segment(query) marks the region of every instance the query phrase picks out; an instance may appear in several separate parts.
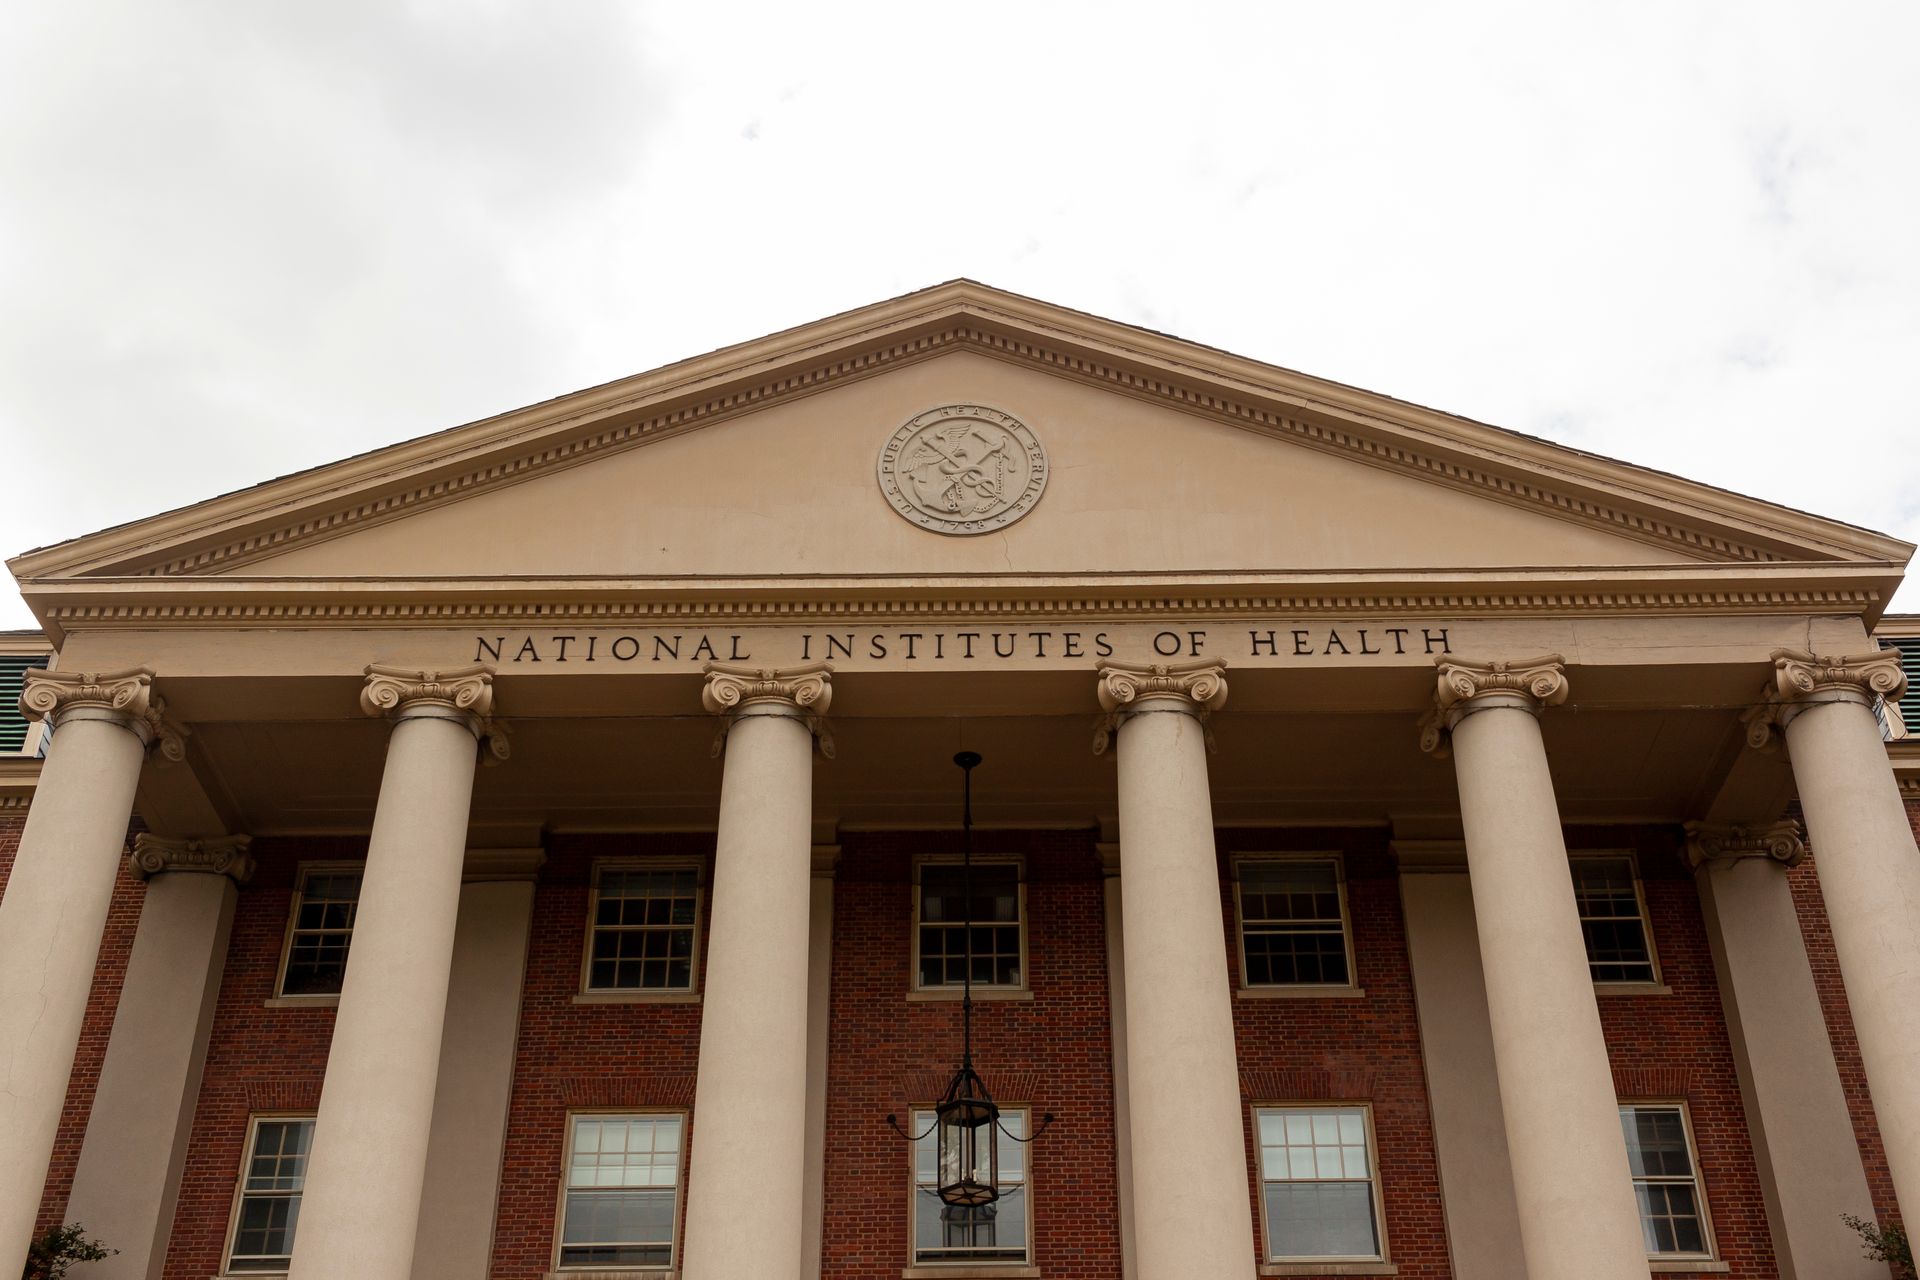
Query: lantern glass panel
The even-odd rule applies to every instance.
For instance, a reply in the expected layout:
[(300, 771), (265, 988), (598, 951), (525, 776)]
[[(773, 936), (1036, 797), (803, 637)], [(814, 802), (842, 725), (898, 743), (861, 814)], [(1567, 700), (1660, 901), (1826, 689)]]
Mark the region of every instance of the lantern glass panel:
[(994, 1108), (963, 1104), (958, 1106), (949, 1105), (940, 1111), (936, 1135), (937, 1145), (938, 1189), (942, 1200), (951, 1204), (989, 1204), (997, 1193), (997, 1114)]

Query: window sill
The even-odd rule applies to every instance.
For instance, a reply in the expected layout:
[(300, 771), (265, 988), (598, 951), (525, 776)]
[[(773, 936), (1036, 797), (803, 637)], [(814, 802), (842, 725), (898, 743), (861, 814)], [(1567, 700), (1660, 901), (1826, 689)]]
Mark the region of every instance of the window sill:
[(1277, 986), (1243, 987), (1237, 989), (1235, 994), (1237, 999), (1364, 999), (1367, 993), (1364, 988), (1345, 986)]
[[(577, 992), (571, 996), (571, 1003), (578, 1005), (664, 1004), (697, 1004), (701, 1002), (701, 994), (696, 991), (599, 991)], [(628, 1271), (607, 1273), (622, 1275), (648, 1274), (667, 1275), (666, 1271), (646, 1273)], [(593, 1276), (599, 1273), (567, 1271), (563, 1274), (570, 1276)]]
[[(284, 995), (271, 997), (262, 1002), (262, 1007), (271, 1009), (336, 1008), (341, 997), (337, 994), (316, 994), (314, 995)], [(277, 1274), (275, 1273), (257, 1273), (261, 1274)]]
[[(972, 994), (973, 1002), (1034, 1001), (1034, 995), (1030, 988), (975, 988)], [(964, 992), (957, 988), (951, 989), (910, 989), (905, 996), (908, 1003), (961, 1002)], [(943, 1268), (935, 1273), (941, 1275), (957, 1275), (963, 1274), (943, 1269), (964, 1264), (930, 1264)]]
[(1651, 1260), (1649, 1264), (1650, 1272), (1654, 1274), (1730, 1274), (1731, 1267), (1729, 1262), (1700, 1259), (1698, 1260)]
[(1302, 1276), (1307, 1277), (1354, 1276), (1397, 1276), (1399, 1272), (1396, 1263), (1376, 1261), (1266, 1263), (1259, 1266), (1257, 1274), (1264, 1277)]
[(554, 1270), (544, 1273), (542, 1280), (677, 1280), (678, 1274), (677, 1270), (656, 1268), (615, 1268)]
[(1669, 996), (1673, 994), (1671, 986), (1663, 983), (1643, 982), (1618, 982), (1614, 983), (1593, 983), (1596, 996)]
[(902, 1280), (1035, 1280), (1043, 1274), (1037, 1266), (1014, 1264), (988, 1264), (947, 1263), (911, 1265), (902, 1270)]

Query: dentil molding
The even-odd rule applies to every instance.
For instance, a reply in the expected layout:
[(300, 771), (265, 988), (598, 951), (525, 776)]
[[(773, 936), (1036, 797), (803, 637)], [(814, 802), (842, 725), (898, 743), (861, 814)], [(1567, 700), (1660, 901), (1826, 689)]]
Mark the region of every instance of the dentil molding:
[(1474, 704), (1491, 697), (1519, 697), (1536, 710), (1565, 703), (1569, 693), (1563, 658), (1556, 653), (1528, 659), (1478, 662), (1454, 658), (1436, 659), (1437, 685), (1433, 710), (1421, 721), (1421, 750), (1445, 756), (1448, 749), (1448, 735), (1461, 718), (1475, 710)]
[(1729, 862), (1745, 859), (1768, 858), (1786, 867), (1798, 866), (1807, 854), (1800, 824), (1792, 819), (1751, 826), (1720, 824), (1691, 821), (1685, 824), (1687, 835), (1686, 851), (1689, 863), (1695, 870), (1714, 862)]
[(248, 883), (256, 867), (249, 851), (252, 837), (245, 835), (180, 839), (171, 839), (140, 832), (128, 860), (129, 870), (142, 881), (159, 874), (178, 872), (203, 873), (228, 876), (237, 884)]
[(1808, 652), (1783, 649), (1772, 652), (1773, 678), (1764, 689), (1762, 702), (1744, 715), (1750, 745), (1764, 749), (1771, 748), (1791, 717), (1807, 705), (1824, 700), (1856, 700), (1871, 706), (1876, 698), (1899, 699), (1906, 690), (1907, 682), (1897, 651), (1890, 649), (1854, 656), (1817, 656)]
[(165, 719), (165, 700), (151, 688), (155, 673), (146, 667), (111, 673), (71, 672), (38, 669), (28, 670), (19, 703), (22, 711), (29, 719), (45, 719), (56, 729), (63, 719), (77, 712), (103, 713), (123, 724), (146, 745), (157, 745), (163, 757), (174, 762), (185, 758), (184, 728)]

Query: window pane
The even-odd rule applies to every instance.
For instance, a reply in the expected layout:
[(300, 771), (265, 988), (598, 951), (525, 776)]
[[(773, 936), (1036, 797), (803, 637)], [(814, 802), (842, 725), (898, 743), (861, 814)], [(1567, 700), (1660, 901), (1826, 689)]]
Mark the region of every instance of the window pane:
[[(983, 985), (1018, 986), (1024, 980), (1020, 967), (1019, 870), (1016, 865), (988, 863), (974, 865), (971, 907), (972, 982)], [(918, 982), (921, 987), (960, 985), (967, 979), (969, 901), (964, 888), (964, 868), (942, 865), (921, 866), (920, 959)]]
[(1674, 1108), (1622, 1108), (1621, 1119), (1632, 1171), (1635, 1177), (1692, 1177), (1692, 1169), (1683, 1122), (1679, 1110)]
[(281, 991), (286, 995), (338, 994), (342, 987), (361, 884), (359, 871), (309, 872), (302, 881)]
[(1631, 859), (1624, 857), (1576, 857), (1570, 862), (1576, 899), (1593, 980), (1603, 982), (1652, 981), (1655, 976), (1646, 928), (1637, 896)]
[(1297, 860), (1245, 861), (1239, 869), (1243, 918), (1248, 921), (1340, 921), (1337, 868), (1332, 861)]
[(1271, 1256), (1293, 1258), (1330, 1257), (1376, 1257), (1379, 1251), (1369, 1182), (1270, 1182), (1264, 1185)]
[(698, 876), (692, 868), (655, 868), (601, 867), (596, 880), (597, 893), (586, 981), (589, 990), (691, 990)]
[(1027, 1192), (1024, 1185), (1025, 1153), (1022, 1145), (1006, 1135), (1025, 1136), (1028, 1117), (1023, 1110), (1010, 1109), (1002, 1113), (1003, 1132), (999, 1140), (999, 1198), (993, 1205), (977, 1208), (949, 1206), (940, 1201), (936, 1189), (937, 1137), (932, 1132), (936, 1115), (931, 1109), (912, 1112), (913, 1134), (928, 1133), (915, 1144), (912, 1236), (916, 1263), (968, 1261), (1021, 1263), (1028, 1261)]

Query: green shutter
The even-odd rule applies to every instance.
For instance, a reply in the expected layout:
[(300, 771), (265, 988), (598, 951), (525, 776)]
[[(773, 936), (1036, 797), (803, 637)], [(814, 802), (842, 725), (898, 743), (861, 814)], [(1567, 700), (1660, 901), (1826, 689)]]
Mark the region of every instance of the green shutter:
[(30, 723), (20, 711), (19, 702), (27, 670), (46, 667), (46, 656), (0, 656), (0, 753), (17, 753), (23, 749)]
[(1920, 637), (1887, 638), (1884, 642), (1899, 652), (1902, 669), (1907, 677), (1907, 690), (1899, 704), (1908, 734), (1920, 735)]

